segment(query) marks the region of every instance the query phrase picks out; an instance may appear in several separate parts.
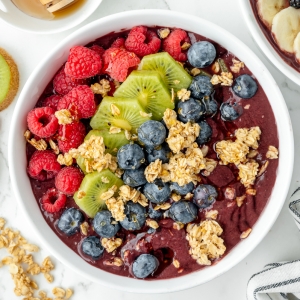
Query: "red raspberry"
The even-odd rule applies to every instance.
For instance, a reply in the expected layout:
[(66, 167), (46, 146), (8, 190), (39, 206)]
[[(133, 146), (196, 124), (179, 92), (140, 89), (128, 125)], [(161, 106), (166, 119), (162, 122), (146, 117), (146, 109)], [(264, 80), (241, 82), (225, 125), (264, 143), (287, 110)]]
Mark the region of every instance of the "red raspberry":
[(47, 106), (52, 108), (56, 111), (57, 110), (57, 106), (59, 101), (62, 97), (59, 95), (52, 95), (44, 99), (42, 103), (44, 107), (48, 107)]
[(74, 88), (58, 102), (57, 110), (67, 109), (70, 110), (73, 116), (79, 119), (84, 118), (90, 118), (95, 114), (96, 110), (96, 105), (93, 93), (89, 86), (84, 85), (78, 86)]
[(120, 82), (124, 82), (127, 77), (129, 69), (135, 67), (140, 63), (140, 59), (133, 52), (129, 52), (124, 49), (120, 48), (110, 48), (105, 51), (105, 52), (103, 56), (103, 60), (104, 64), (103, 71), (109, 75), (114, 79)]
[(158, 37), (156, 33), (150, 30), (143, 26), (138, 26), (132, 28), (125, 42), (125, 45), (126, 49), (133, 52), (140, 57), (142, 57), (146, 55), (157, 53), (159, 50), (161, 45), (161, 41)]
[(112, 43), (111, 48), (125, 48), (125, 39), (120, 37), (118, 38)]
[(27, 121), (29, 130), (34, 134), (40, 137), (41, 138), (46, 138), (51, 136), (55, 134), (58, 128), (58, 121), (54, 114), (55, 112), (54, 108), (48, 107), (39, 107), (41, 108), (36, 108), (30, 111), (27, 116)]
[(33, 178), (38, 180), (43, 181), (51, 179), (56, 176), (56, 174), (60, 171), (61, 167), (61, 166), (57, 161), (57, 156), (50, 150), (46, 150), (42, 151), (35, 151), (33, 155), (31, 157), (29, 162), (27, 171), (28, 171), (29, 176)]
[(58, 212), (65, 206), (67, 199), (66, 195), (63, 194), (58, 191), (54, 188), (51, 188), (53, 189), (49, 189), (42, 197), (41, 200), (42, 208), (46, 211), (50, 213), (53, 213)]
[(85, 126), (80, 122), (76, 123), (73, 123), (65, 125), (60, 125), (59, 127), (58, 146), (60, 150), (64, 153), (69, 151), (69, 150), (73, 148), (77, 148), (83, 143), (85, 135), (86, 135)]
[(187, 54), (183, 52), (182, 53), (181, 45), (185, 42), (191, 43), (190, 42), (190, 40), (187, 34), (184, 30), (180, 29), (175, 29), (175, 30), (171, 32), (169, 36), (163, 41), (163, 47), (164, 51), (168, 52), (175, 60), (180, 61), (186, 61), (187, 59)]
[(99, 54), (100, 57), (102, 57), (105, 51), (106, 50), (102, 47), (98, 45), (94, 45), (89, 48)]
[(68, 60), (65, 66), (65, 73), (69, 76), (78, 79), (82, 79), (91, 77), (97, 75), (100, 71), (102, 67), (102, 63), (100, 55), (96, 52), (88, 48), (81, 46), (76, 46), (71, 48)]
[(63, 167), (57, 175), (55, 179), (55, 185), (58, 190), (64, 194), (68, 196), (72, 196), (79, 188), (84, 176), (83, 174), (78, 168), (74, 167)]
[(56, 75), (53, 80), (53, 85), (55, 92), (61, 95), (65, 95), (75, 87), (79, 85), (83, 85), (87, 84), (87, 80), (85, 79), (75, 79), (65, 74), (64, 67), (56, 74)]

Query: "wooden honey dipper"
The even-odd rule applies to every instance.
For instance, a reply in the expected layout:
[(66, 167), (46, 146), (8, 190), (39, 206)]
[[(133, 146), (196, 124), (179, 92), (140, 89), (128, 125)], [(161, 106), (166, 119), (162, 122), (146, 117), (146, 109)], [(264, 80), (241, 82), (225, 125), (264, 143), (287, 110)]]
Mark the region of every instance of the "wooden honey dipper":
[(46, 6), (48, 11), (51, 13), (53, 13), (64, 8), (65, 8), (75, 2), (77, 0), (40, 0), (41, 3)]

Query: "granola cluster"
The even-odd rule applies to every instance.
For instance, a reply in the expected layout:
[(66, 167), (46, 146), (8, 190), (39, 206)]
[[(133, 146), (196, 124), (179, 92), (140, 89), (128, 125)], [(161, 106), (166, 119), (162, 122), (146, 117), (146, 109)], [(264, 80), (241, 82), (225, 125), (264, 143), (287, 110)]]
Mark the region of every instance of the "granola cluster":
[(57, 112), (56, 110), (55, 115), (58, 120), (58, 122), (60, 125), (64, 125), (71, 124), (73, 122), (73, 118), (71, 112), (67, 109), (63, 109), (58, 111)]
[(244, 68), (245, 64), (244, 66), (244, 62), (239, 61), (233, 58), (232, 61), (233, 65), (231, 66), (230, 67), (231, 71), (234, 73), (239, 73), (242, 68)]
[(233, 76), (231, 72), (221, 72), (221, 75), (214, 74), (211, 79), (211, 83), (214, 85), (221, 84), (223, 86), (231, 86), (233, 83)]
[(99, 83), (92, 84), (91, 87), (90, 87), (94, 94), (98, 94), (102, 96), (103, 97), (107, 96), (108, 93), (111, 89), (110, 83), (109, 81), (105, 79), (101, 79)]
[(117, 248), (121, 246), (122, 242), (122, 239), (112, 237), (114, 238), (102, 238), (101, 241), (102, 246), (105, 248), (108, 253), (110, 253), (117, 249)]

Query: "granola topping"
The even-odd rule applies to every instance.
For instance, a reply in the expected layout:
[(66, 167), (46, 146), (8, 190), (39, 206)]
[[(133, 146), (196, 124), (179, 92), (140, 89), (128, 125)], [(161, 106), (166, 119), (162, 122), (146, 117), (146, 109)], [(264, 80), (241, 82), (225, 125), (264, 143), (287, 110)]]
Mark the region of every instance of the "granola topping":
[(216, 210), (210, 210), (209, 212), (208, 210), (205, 214), (205, 218), (207, 219), (211, 219), (216, 220), (218, 215), (218, 211)]
[(177, 93), (177, 95), (178, 99), (182, 101), (183, 102), (189, 99), (191, 94), (191, 91), (187, 91), (189, 90), (182, 88), (184, 89), (179, 90)]
[(110, 253), (114, 251), (116, 249), (122, 245), (122, 239), (118, 238), (102, 238), (101, 241), (102, 246), (105, 248), (108, 253)]
[(170, 33), (170, 29), (168, 28), (163, 28), (158, 30), (158, 34), (160, 38), (165, 39)]
[(64, 125), (71, 124), (73, 122), (73, 118), (71, 113), (70, 111), (66, 109), (62, 109), (62, 110), (57, 111), (56, 110), (55, 115), (58, 120), (58, 122), (60, 125)]
[(254, 149), (257, 149), (258, 147), (258, 142), (260, 139), (261, 131), (259, 127), (257, 126), (249, 129), (245, 128), (241, 128), (236, 131), (235, 134), (236, 138), (241, 142)]
[(146, 221), (146, 225), (154, 229), (160, 228), (159, 227), (159, 226), (157, 222), (156, 221), (151, 219), (147, 219)]
[(158, 178), (162, 171), (162, 161), (158, 159), (156, 159), (155, 162), (150, 163), (146, 168), (145, 170), (145, 174), (146, 180), (150, 183), (154, 182), (155, 179)]
[(279, 153), (277, 148), (273, 146), (270, 145), (266, 154), (266, 157), (269, 159), (278, 159), (278, 153)]
[(234, 73), (239, 73), (242, 68), (244, 68), (244, 63), (233, 58), (232, 61), (233, 65), (231, 66), (230, 67), (231, 71)]
[(248, 187), (254, 184), (256, 177), (258, 173), (259, 165), (256, 161), (252, 160), (244, 164), (240, 164), (237, 166), (239, 170), (239, 175), (241, 183), (246, 187)]
[(231, 72), (221, 72), (221, 75), (218, 75), (214, 74), (211, 79), (211, 83), (214, 85), (221, 84), (223, 86), (231, 86), (233, 82), (233, 76)]
[(108, 93), (111, 89), (109, 80), (103, 79), (98, 83), (92, 84), (91, 87), (90, 87), (94, 94), (99, 94), (103, 97), (107, 96)]

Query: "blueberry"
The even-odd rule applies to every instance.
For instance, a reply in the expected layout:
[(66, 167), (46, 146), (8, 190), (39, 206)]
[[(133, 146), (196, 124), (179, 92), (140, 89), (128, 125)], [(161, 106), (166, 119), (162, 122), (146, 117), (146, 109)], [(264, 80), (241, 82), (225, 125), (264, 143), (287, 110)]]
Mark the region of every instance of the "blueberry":
[(247, 99), (252, 97), (256, 94), (258, 87), (256, 82), (251, 76), (247, 74), (243, 74), (236, 78), (233, 84), (233, 90), (236, 95), (242, 98)]
[(126, 170), (129, 169), (137, 169), (144, 163), (145, 159), (143, 150), (139, 145), (135, 144), (126, 144), (119, 149), (117, 155), (119, 167)]
[(124, 229), (129, 230), (138, 230), (142, 228), (145, 223), (146, 219), (146, 209), (138, 203), (128, 202), (126, 206), (125, 207), (124, 213), (126, 216), (124, 220), (119, 222)]
[(149, 218), (153, 219), (158, 220), (162, 217), (163, 214), (162, 214), (161, 210), (154, 210), (152, 206), (151, 202), (150, 202), (148, 210), (148, 214)]
[(163, 143), (166, 137), (167, 132), (165, 126), (160, 122), (152, 120), (143, 123), (138, 129), (138, 135), (139, 141), (145, 145), (147, 147), (155, 148)]
[(124, 183), (129, 186), (133, 187), (137, 187), (145, 184), (147, 181), (144, 174), (145, 168), (146, 167), (142, 166), (140, 168), (132, 170), (127, 170), (124, 172), (123, 179)]
[(190, 64), (194, 67), (199, 68), (203, 68), (208, 66), (212, 64), (216, 57), (216, 50), (214, 46), (214, 45), (209, 42), (205, 41), (201, 41), (193, 44), (189, 49), (187, 53), (188, 60)]
[(104, 249), (100, 242), (100, 241), (99, 237), (93, 236), (89, 236), (85, 238), (84, 238), (82, 243), (81, 246), (82, 252), (89, 256), (94, 260), (96, 260), (100, 258), (104, 251)]
[(177, 183), (176, 182), (172, 182), (170, 185), (170, 187), (171, 191), (175, 191), (178, 194), (183, 196), (188, 194), (192, 192), (194, 188), (194, 184), (191, 182), (185, 185), (181, 186)]
[(148, 234), (152, 234), (156, 232), (156, 230), (155, 229), (150, 227), (147, 231)]
[(95, 217), (93, 221), (93, 225), (95, 232), (101, 236), (102, 237), (109, 238), (113, 237), (117, 233), (120, 228), (120, 226), (118, 222), (116, 222), (112, 216), (111, 212), (107, 210), (103, 210), (99, 212), (98, 212)]
[(146, 197), (150, 202), (160, 204), (168, 200), (170, 196), (171, 192), (170, 188), (168, 183), (164, 183), (161, 179), (157, 179), (152, 183), (147, 183), (145, 184), (143, 192)]
[(73, 235), (77, 232), (79, 231), (81, 223), (84, 221), (84, 217), (82, 213), (82, 212), (77, 209), (73, 208), (69, 208), (64, 211), (61, 216), (58, 222), (58, 228), (64, 233), (69, 236)]
[(185, 123), (190, 122), (195, 122), (205, 115), (205, 107), (203, 103), (199, 100), (196, 100), (192, 98), (188, 100), (183, 102), (179, 101), (177, 105), (178, 117), (179, 120)]
[(205, 96), (204, 98), (203, 96), (202, 103), (204, 104), (206, 111), (206, 116), (210, 116), (211, 117), (215, 115), (217, 113), (218, 109), (218, 105), (217, 101), (210, 96)]
[(211, 95), (214, 90), (214, 88), (211, 82), (209, 77), (204, 75), (199, 75), (195, 77), (194, 77), (188, 89), (191, 91), (191, 96), (198, 99), (202, 99), (204, 96), (208, 96)]
[(168, 144), (165, 143), (155, 148), (146, 148), (147, 156), (146, 156), (148, 163), (154, 162), (158, 159), (162, 161), (162, 163), (166, 163), (170, 160), (169, 159), (171, 152), (169, 147)]
[(239, 118), (241, 114), (241, 107), (236, 104), (222, 103), (220, 107), (221, 116), (224, 121), (233, 121)]
[(147, 277), (155, 272), (159, 265), (159, 263), (158, 259), (154, 256), (150, 254), (142, 254), (133, 262), (132, 271), (135, 277), (142, 279)]
[(197, 187), (194, 191), (193, 201), (200, 209), (206, 208), (212, 205), (215, 201), (218, 195), (217, 191), (214, 186), (210, 185), (202, 184), (198, 186)]
[(197, 145), (202, 145), (208, 142), (210, 139), (212, 135), (212, 129), (210, 125), (205, 121), (202, 121), (198, 123), (200, 127), (200, 133), (196, 140), (196, 142), (199, 144)]
[(197, 210), (198, 212), (196, 205), (190, 202), (184, 201), (180, 201), (172, 204), (171, 208), (169, 210), (169, 217), (170, 217), (176, 222), (180, 222), (186, 224), (193, 221), (197, 216)]

